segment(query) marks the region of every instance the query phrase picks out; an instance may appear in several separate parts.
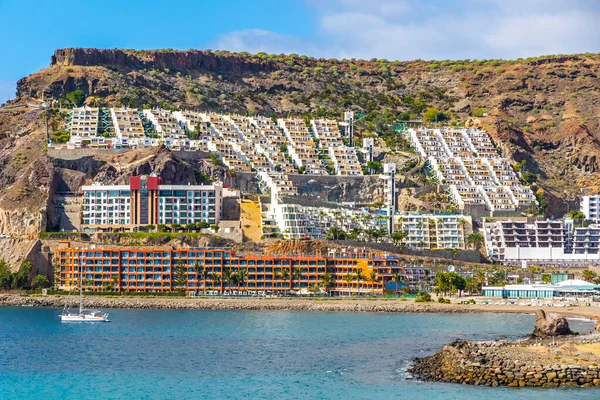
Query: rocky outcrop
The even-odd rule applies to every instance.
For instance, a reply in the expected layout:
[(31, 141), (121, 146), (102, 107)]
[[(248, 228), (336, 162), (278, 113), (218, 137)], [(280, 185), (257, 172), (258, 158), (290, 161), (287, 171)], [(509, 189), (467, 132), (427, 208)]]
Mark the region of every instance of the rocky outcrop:
[(568, 320), (564, 316), (552, 313), (547, 313), (541, 309), (536, 312), (536, 318), (534, 330), (532, 335), (535, 337), (551, 337), (576, 334), (569, 328)]
[(191, 70), (221, 71), (230, 72), (251, 72), (272, 71), (276, 64), (267, 60), (261, 61), (252, 60), (232, 54), (217, 54), (207, 51), (194, 50), (182, 51), (159, 50), (153, 51), (132, 51), (90, 48), (67, 48), (56, 50), (51, 59), (51, 65), (72, 66), (93, 66), (100, 65), (114, 67), (123, 67), (141, 69), (171, 69), (180, 71)]
[(527, 346), (516, 343), (490, 342), (476, 343), (459, 340), (449, 344), (432, 356), (415, 359), (413, 364), (408, 371), (413, 377), (420, 380), (494, 387), (500, 386), (517, 387), (562, 387), (569, 386), (600, 387), (600, 370), (596, 362), (585, 362), (574, 364), (559, 363), (556, 359), (554, 361), (544, 360), (539, 352), (527, 352)]
[(313, 176), (290, 174), (289, 178), (297, 189), (299, 195), (317, 198), (323, 201), (346, 202), (352, 202), (368, 204), (383, 200), (384, 192), (384, 181), (377, 176), (345, 176), (341, 177), (337, 176)]
[(13, 236), (31, 238), (38, 237), (39, 233), (45, 229), (47, 218), (46, 207), (36, 210), (28, 210), (23, 208), (19, 208), (11, 210), (0, 209), (0, 233), (5, 233)]

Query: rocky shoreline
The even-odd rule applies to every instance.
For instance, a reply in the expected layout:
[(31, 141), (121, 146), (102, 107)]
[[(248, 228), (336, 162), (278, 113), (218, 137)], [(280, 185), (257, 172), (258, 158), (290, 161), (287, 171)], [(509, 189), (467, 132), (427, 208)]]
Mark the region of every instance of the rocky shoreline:
[[(86, 308), (94, 308), (107, 309), (111, 308), (132, 309), (186, 309), (209, 310), (289, 310), (312, 311), (361, 312), (381, 312), (420, 313), (435, 312), (462, 313), (479, 312), (466, 305), (455, 304), (449, 305), (426, 304), (395, 300), (371, 299), (355, 299), (307, 298), (207, 298), (203, 297), (193, 298), (184, 298), (120, 296), (85, 296), (84, 302)], [(67, 302), (72, 306), (78, 306), (79, 296), (31, 295), (25, 296), (8, 294), (0, 295), (0, 306), (21, 306), (52, 307), (63, 308)]]
[(536, 318), (534, 330), (527, 340), (490, 342), (470, 342), (463, 340), (457, 340), (447, 345), (432, 356), (415, 359), (408, 372), (420, 380), (481, 386), (536, 387), (561, 387), (565, 386), (600, 387), (600, 327), (596, 323), (595, 332), (581, 337), (571, 330), (565, 316), (546, 312), (541, 309), (536, 312)]
[[(485, 386), (532, 387), (563, 387), (567, 386), (600, 387), (600, 369), (598, 365), (598, 356), (591, 353), (582, 358), (555, 355), (547, 358), (543, 347), (539, 343), (499, 342), (476, 343), (464, 341), (456, 341), (449, 344), (432, 356), (416, 359), (408, 372), (418, 380)], [(588, 343), (600, 343), (600, 335), (592, 335), (578, 340)], [(574, 347), (573, 343), (562, 343), (566, 347)], [(555, 353), (561, 353), (560, 345)]]

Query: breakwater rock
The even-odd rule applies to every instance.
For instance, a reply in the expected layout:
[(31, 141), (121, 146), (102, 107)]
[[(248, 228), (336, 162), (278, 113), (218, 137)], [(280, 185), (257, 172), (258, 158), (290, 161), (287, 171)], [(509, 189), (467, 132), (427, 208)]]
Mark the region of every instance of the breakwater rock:
[(564, 316), (552, 313), (547, 313), (541, 309), (536, 312), (535, 327), (533, 333), (533, 337), (550, 337), (577, 334), (570, 329), (567, 319)]
[[(534, 342), (527, 344), (523, 342), (491, 342), (477, 343), (460, 340), (449, 344), (432, 356), (416, 359), (408, 372), (415, 378), (420, 380), (485, 386), (532, 387), (560, 387), (569, 386), (600, 387), (600, 370), (598, 366), (599, 357), (591, 353), (579, 356), (584, 358), (558, 356), (560, 347), (555, 351)], [(563, 347), (574, 347), (574, 343), (563, 343)], [(600, 337), (596, 337), (588, 340), (600, 341)]]
[[(434, 312), (467, 313), (481, 311), (471, 309), (470, 305), (461, 305), (457, 304), (447, 305), (414, 303), (409, 301), (377, 299), (356, 299), (314, 298), (228, 298), (192, 297), (188, 298), (178, 297), (144, 297), (123, 295), (119, 296), (103, 296), (85, 295), (84, 300), (85, 308), (96, 308), (175, 309), (232, 310), (290, 310), (313, 311), (362, 312), (396, 312), (411, 313)], [(7, 294), (0, 294), (0, 306), (27, 306), (50, 307), (63, 307), (67, 302), (72, 306), (78, 306), (79, 296), (37, 295), (26, 296)]]

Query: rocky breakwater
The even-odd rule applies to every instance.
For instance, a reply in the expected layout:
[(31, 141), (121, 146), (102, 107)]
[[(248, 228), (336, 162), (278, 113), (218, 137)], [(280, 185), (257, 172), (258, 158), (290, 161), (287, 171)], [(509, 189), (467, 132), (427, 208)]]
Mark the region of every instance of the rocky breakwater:
[[(84, 306), (90, 308), (173, 309), (228, 310), (292, 310), (338, 312), (391, 312), (414, 313), (440, 312), (455, 313), (468, 313), (472, 311), (468, 307), (459, 305), (428, 305), (406, 301), (371, 300), (365, 299), (358, 300), (348, 299), (266, 298), (180, 297), (144, 296), (131, 296), (125, 295), (104, 296), (84, 295)], [(0, 306), (62, 307), (68, 302), (71, 306), (76, 306), (79, 300), (79, 296), (39, 295), (32, 295), (28, 296), (7, 294), (0, 294)]]
[(526, 341), (473, 342), (458, 340), (445, 346), (432, 356), (416, 359), (408, 372), (415, 378), (420, 380), (485, 386), (532, 387), (562, 387), (567, 386), (600, 387), (600, 356), (596, 348), (600, 342), (600, 336), (596, 334), (587, 336), (573, 336), (564, 317), (548, 314), (541, 310), (537, 313), (535, 333)]

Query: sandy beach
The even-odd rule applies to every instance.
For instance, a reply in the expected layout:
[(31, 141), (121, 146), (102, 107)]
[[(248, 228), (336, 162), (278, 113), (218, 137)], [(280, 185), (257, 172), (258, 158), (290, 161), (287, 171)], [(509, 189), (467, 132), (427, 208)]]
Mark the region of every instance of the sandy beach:
[[(455, 313), (491, 312), (500, 313), (534, 313), (537, 309), (541, 308), (570, 317), (580, 317), (592, 319), (596, 316), (600, 316), (600, 306), (579, 306), (557, 307), (515, 305), (507, 304), (464, 304), (416, 303), (412, 300), (386, 299), (303, 298), (206, 298), (202, 297), (192, 298), (181, 298), (125, 296), (112, 297), (91, 295), (84, 297), (84, 304), (86, 308), (102, 308), (175, 309), (241, 310), (294, 310), (344, 312), (387, 312), (432, 313), (438, 312)], [(1, 294), (0, 299), (0, 306), (24, 306), (63, 307), (67, 302), (72, 306), (76, 306), (79, 300), (78, 296), (31, 295), (27, 296), (8, 294)]]

